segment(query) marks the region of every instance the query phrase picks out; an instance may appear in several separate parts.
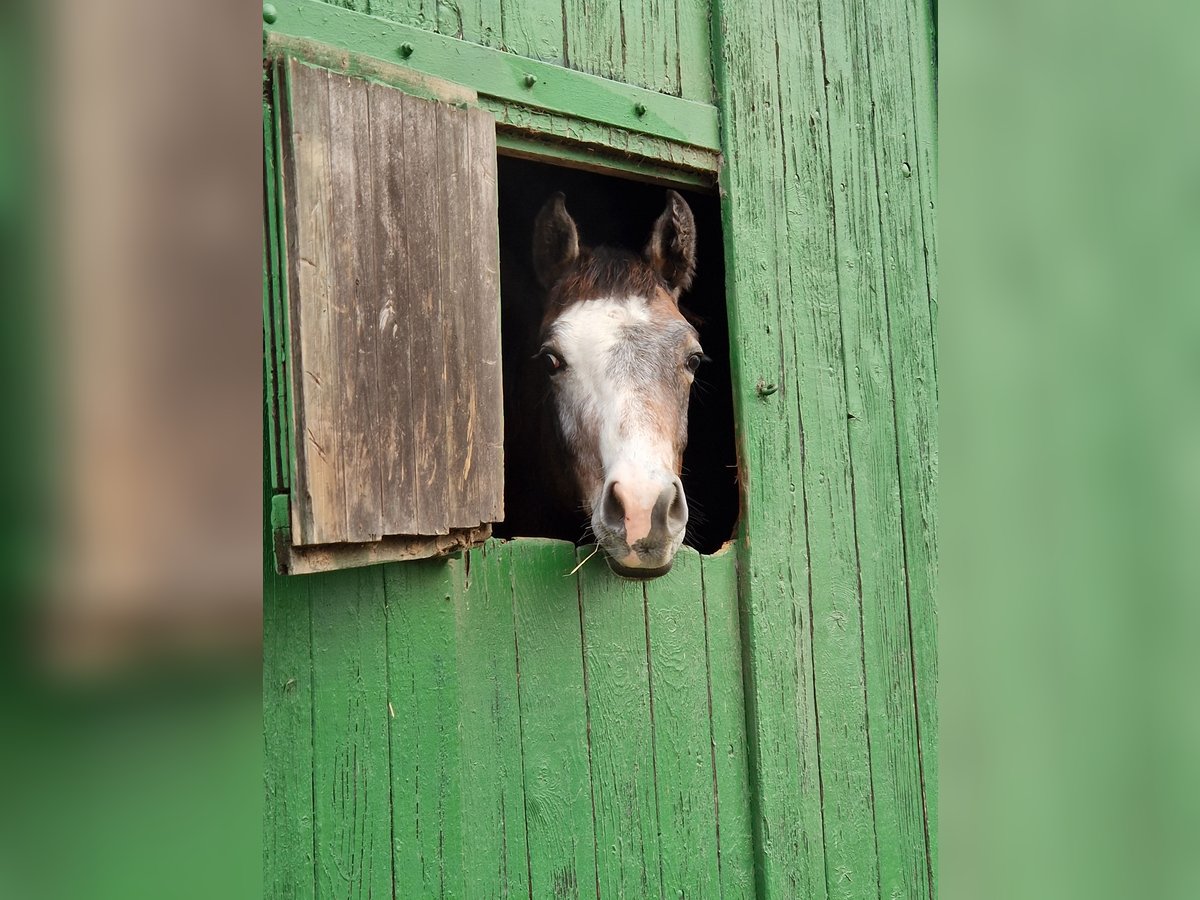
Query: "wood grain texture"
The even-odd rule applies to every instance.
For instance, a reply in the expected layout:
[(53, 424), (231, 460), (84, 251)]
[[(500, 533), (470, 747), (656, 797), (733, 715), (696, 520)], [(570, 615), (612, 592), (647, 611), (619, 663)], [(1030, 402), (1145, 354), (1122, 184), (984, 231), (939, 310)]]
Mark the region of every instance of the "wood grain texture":
[[(779, 3), (768, 6), (719, 5), (717, 72), (724, 114), (727, 250), (733, 258), (734, 327), (743, 457), (747, 463), (745, 538), (740, 548), (745, 619), (751, 756), (757, 809), (755, 839), (760, 897), (913, 895), (930, 889), (919, 789), (928, 770), (920, 724), (927, 665), (904, 632), (933, 627), (932, 579), (913, 578), (912, 543), (933, 551), (932, 510), (910, 514), (908, 478), (918, 498), (929, 495), (931, 466), (905, 475), (905, 449), (917, 460), (932, 457), (932, 384), (930, 320), (897, 333), (897, 305), (928, 312), (926, 284), (914, 277), (894, 292), (891, 269), (924, 256), (921, 201), (886, 182), (911, 175), (911, 159), (896, 149), (914, 134), (915, 106), (888, 101), (912, 52), (902, 5)], [(782, 736), (808, 736), (806, 663), (810, 668), (820, 772), (821, 885), (815, 882), (816, 854), (792, 853), (792, 819), (802, 800)], [(811, 632), (805, 640), (803, 619), (794, 617), (790, 633), (778, 618), (774, 595), (786, 577), (785, 593), (810, 590)], [(803, 529), (792, 497), (765, 493), (761, 480), (801, 492)], [(803, 443), (776, 455), (764, 442), (784, 443), (794, 433)], [(883, 36), (906, 37), (889, 63)], [(774, 204), (766, 185), (782, 185), (782, 205)], [(800, 829), (815, 830), (818, 820), (810, 808)], [(801, 701), (791, 707), (774, 701), (780, 691)], [(770, 382), (780, 387), (766, 396), (755, 388)], [(896, 112), (885, 124), (881, 110), (888, 103)], [(916, 675), (917, 690), (906, 684), (905, 669)], [(790, 643), (795, 667), (785, 668)], [(803, 568), (792, 562), (803, 547)], [(905, 403), (912, 421), (905, 434)]]
[[(398, 92), (391, 88), (291, 61), (288, 68), (293, 108), (288, 157), (292, 197), (289, 234), (292, 278), (296, 431), (308, 439), (297, 458), (292, 540), (300, 546), (395, 542), (405, 536), (470, 536), (482, 524), (503, 517), (502, 390), (497, 377), (500, 339), (494, 131), (485, 112), (470, 112)], [(328, 547), (317, 557), (300, 553), (294, 562), (306, 569), (338, 552)], [(413, 540), (410, 555), (443, 549), (438, 541)], [(349, 565), (373, 557), (349, 546), (342, 554)]]
[(658, 806), (662, 838), (663, 884), (664, 896), (720, 897), (716, 805), (706, 661), (702, 579), (699, 553), (685, 546), (678, 551), (670, 576), (644, 583), (647, 625), (646, 648), (650, 673)]
[(579, 898), (596, 894), (596, 849), (583, 676), (583, 654), (577, 580), (567, 576), (575, 566), (574, 546), (565, 543), (528, 540), (514, 544), (512, 563), (522, 749), (532, 897)]
[(826, 6), (823, 18), (830, 113), (829, 130), (834, 179), (840, 188), (835, 194), (839, 278), (849, 414), (848, 425), (854, 477), (856, 533), (859, 548), (875, 825), (879, 849), (880, 890), (883, 896), (929, 897), (930, 893), (921, 775), (922, 769), (918, 743), (897, 457), (888, 302), (881, 231), (877, 146), (888, 137), (879, 134), (871, 70), (882, 68), (881, 77), (890, 81), (897, 76), (881, 58), (867, 59), (867, 4), (853, 2)]
[(409, 281), (413, 277), (407, 245), (408, 202), (404, 160), (404, 96), (400, 93), (371, 84), (371, 152), (373, 159), (393, 161), (375, 170), (375, 286), (378, 292), (377, 406), (380, 414), (374, 430), (379, 448), (383, 529), (385, 534), (415, 534), (419, 531), (418, 510), (419, 494), (413, 491), (417, 470), (411, 353), (420, 320), (411, 303), (413, 292)]
[[(686, 550), (679, 580), (663, 579), (649, 595), (640, 584), (617, 579), (598, 558), (568, 577), (581, 553), (562, 541), (490, 542), (453, 560), (391, 564), (349, 572), (268, 580), (264, 681), (267, 740), (267, 878), (281, 896), (379, 896), (386, 872), (396, 897), (591, 897), (603, 897), (751, 896), (753, 870), (733, 553), (703, 560)], [(650, 720), (653, 679), (656, 719)]]
[(730, 333), (743, 496), (738, 575), (744, 621), (749, 762), (753, 776), (755, 869), (758, 895), (765, 898), (826, 897), (825, 859), (817, 749), (817, 720), (813, 693), (804, 505), (800, 486), (803, 481), (799, 411), (789, 391), (761, 396), (757, 386), (779, 385), (785, 373), (795, 371), (794, 348), (784, 334), (784, 320), (796, 315), (787, 279), (790, 253), (779, 186), (797, 175), (785, 173), (774, 14), (723, 3), (715, 8), (716, 76), (723, 117), (723, 151), (729, 163), (722, 173), (722, 187), (727, 198), (722, 208), (730, 306)]
[(268, 568), (264, 576), (263, 643), (264, 818), (263, 827), (263, 859), (264, 895), (292, 900), (311, 900), (315, 897), (313, 821), (314, 806), (313, 779), (314, 766), (312, 664), (310, 653), (310, 581), (281, 577)]
[(675, 0), (627, 0), (621, 3), (622, 79), (666, 94), (679, 95), (679, 52), (675, 16)]
[[(914, 93), (918, 73), (926, 69), (923, 58), (916, 58), (906, 3), (889, 3), (868, 19), (867, 42), (877, 119), (877, 166), (885, 285), (887, 289), (901, 498), (913, 678), (917, 703), (917, 746), (922, 765), (930, 891), (936, 892), (937, 802), (937, 617), (935, 595), (937, 576), (936, 516), (937, 451), (937, 389), (933, 314), (936, 310), (936, 232), (928, 215), (932, 194), (924, 182), (936, 180), (936, 156), (931, 157), (930, 117), (936, 105), (925, 80), (920, 95)], [(924, 36), (929, 32), (918, 24), (917, 31)]]
[(737, 588), (736, 553), (728, 546), (714, 555), (701, 558), (706, 639), (706, 661), (717, 820), (718, 856), (721, 896), (730, 900), (755, 897), (750, 787), (747, 778), (746, 725), (742, 670), (742, 657)]
[(563, 4), (549, 0), (371, 0), (326, 0), (329, 4), (480, 45), (501, 48), (524, 57), (549, 62), (605, 78), (705, 102), (713, 101), (714, 89), (710, 43), (710, 6), (706, 0), (567, 0)]
[(613, 80), (621, 80), (624, 70), (621, 26), (622, 0), (564, 0), (563, 9), (567, 35), (567, 64), (570, 68)]
[(307, 577), (312, 615), (312, 676), (313, 708), (323, 711), (314, 718), (312, 783), (315, 803), (316, 893), (318, 897), (388, 896), (392, 888), (391, 815), (387, 713), (388, 692), (386, 643), (379, 639), (385, 628), (384, 608), (380, 602), (381, 571), (374, 567)]
[[(640, 898), (663, 895), (661, 830), (656, 792), (653, 726), (650, 711), (650, 683), (647, 654), (644, 596), (640, 583), (615, 578), (599, 556), (584, 565), (578, 575), (582, 614), (592, 788), (594, 804), (599, 892), (602, 897)], [(579, 560), (586, 559), (594, 548), (579, 549)]]
[(715, 101), (711, 30), (711, 3), (707, 0), (676, 0), (676, 18), (678, 41), (678, 62), (680, 95), (686, 99), (710, 102)]
[(337, 428), (342, 440), (342, 476), (346, 518), (343, 539), (353, 542), (378, 540), (383, 534), (380, 491), (381, 467), (377, 432), (380, 415), (377, 378), (378, 303), (375, 259), (377, 243), (374, 214), (376, 161), (372, 157), (367, 82), (327, 72), (329, 84), (333, 252), (332, 295), (336, 356), (334, 361), (339, 392)]
[(296, 465), (292, 531), (302, 543), (327, 543), (340, 540), (345, 528), (345, 496), (338, 414), (339, 394), (336, 359), (336, 311), (333, 298), (332, 147), (329, 119), (329, 85), (326, 73), (292, 63), (288, 72), (291, 94), (286, 109), (285, 195), (287, 208), (290, 317)]
[(565, 63), (563, 14), (560, 0), (502, 0), (502, 38), (505, 49), (520, 56), (561, 65)]
[(523, 781), (515, 635), (512, 593), (512, 544), (493, 543), (466, 556), (464, 588), (455, 598), (460, 699), (459, 732), (463, 744), (461, 752), (463, 803), (462, 859), (465, 898), (526, 898), (529, 891), (529, 848), (526, 842), (525, 797)]
[(392, 835), (395, 881), (389, 888), (398, 897), (463, 897), (463, 872), (461, 852), (463, 795), (460, 776), (459, 683), (455, 598), (463, 592), (462, 560), (428, 560), (382, 567), (385, 594), (375, 602), (386, 599), (387, 696), (384, 708), (391, 760)]
[(465, 166), (470, 192), (470, 246), (468, 256), (473, 276), (469, 281), (473, 291), (472, 316), (469, 325), (471, 358), (476, 361), (475, 377), (468, 380), (467, 416), (472, 425), (467, 457), (463, 464), (462, 479), (472, 490), (470, 506), (476, 521), (497, 522), (504, 518), (503, 384), (501, 358), (498, 210), (498, 188), (496, 178), (496, 137), (494, 120), (486, 111), (473, 109), (467, 112), (467, 136), (468, 158)]

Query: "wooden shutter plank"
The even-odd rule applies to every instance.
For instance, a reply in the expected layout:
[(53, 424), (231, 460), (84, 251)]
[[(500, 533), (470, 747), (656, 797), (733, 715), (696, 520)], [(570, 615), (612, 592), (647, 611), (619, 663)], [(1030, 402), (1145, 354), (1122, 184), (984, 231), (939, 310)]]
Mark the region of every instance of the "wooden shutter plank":
[(461, 111), (439, 104), (438, 111), (441, 218), (439, 232), (443, 337), (443, 370), (445, 374), (445, 448), (444, 453), (447, 526), (465, 527), (480, 521), (471, 519), (470, 489), (465, 480), (465, 470), (473, 435), (473, 417), (470, 410), (469, 383), (473, 381), (475, 362), (467, 331), (472, 328), (473, 292), (469, 279), (471, 231), (469, 181), (465, 171), (467, 161), (466, 118)]
[(439, 163), (436, 105), (406, 95), (403, 99), (402, 157), (404, 166), (406, 207), (406, 247), (410, 263), (401, 314), (413, 317), (415, 324), (411, 353), (410, 376), (413, 380), (413, 437), (416, 455), (416, 479), (412, 487), (417, 509), (418, 532), (422, 534), (446, 533), (446, 505), (442, 482), (445, 427), (443, 408), (445, 403), (441, 312), (441, 285), (439, 257), (441, 209), (438, 182), (442, 173)]
[(496, 522), (504, 519), (503, 484), (504, 460), (503, 435), (503, 385), (501, 356), (498, 220), (498, 199), (496, 177), (496, 139), (494, 118), (484, 110), (467, 110), (469, 149), (467, 163), (471, 196), (470, 258), (474, 267), (472, 319), (468, 324), (472, 345), (474, 402), (472, 408), (474, 427), (465, 480), (471, 486), (476, 520), (482, 522)]
[(332, 248), (331, 225), (332, 200), (328, 84), (326, 72), (290, 61), (289, 73), (292, 92), (289, 185), (294, 202), (288, 205), (292, 328), (294, 371), (297, 464), (303, 476), (293, 497), (294, 525), (304, 543), (324, 543), (340, 539), (345, 526), (345, 501), (336, 413), (338, 398), (337, 369), (332, 327)]
[(374, 256), (378, 311), (377, 322), (377, 425), (375, 433), (380, 459), (382, 525), (385, 534), (417, 534), (416, 468), (410, 352), (418, 319), (406, 312), (409, 255), (406, 244), (406, 179), (402, 160), (403, 132), (403, 93), (377, 84), (368, 85), (371, 122), (371, 155), (375, 169)]
[(370, 123), (366, 82), (330, 73), (329, 81), (334, 254), (332, 306), (339, 379), (338, 421), (341, 440), (343, 488), (346, 500), (344, 541), (377, 541), (382, 534), (379, 450), (376, 435), (377, 424), (376, 353), (377, 314), (373, 309), (377, 294), (374, 271), (372, 160), (370, 154)]

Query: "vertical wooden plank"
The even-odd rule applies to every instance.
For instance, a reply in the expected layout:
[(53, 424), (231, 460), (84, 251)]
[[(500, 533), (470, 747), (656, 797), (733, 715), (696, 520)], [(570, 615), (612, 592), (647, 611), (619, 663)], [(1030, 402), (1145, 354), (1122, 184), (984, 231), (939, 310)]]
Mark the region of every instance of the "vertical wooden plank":
[(392, 890), (391, 821), (387, 711), (387, 666), (384, 640), (385, 617), (379, 568), (366, 568), (304, 577), (311, 591), (314, 719), (312, 778), (315, 802), (317, 896), (322, 898), (370, 896), (390, 896)]
[(382, 526), (385, 534), (417, 534), (419, 493), (414, 488), (416, 476), (416, 444), (413, 431), (412, 364), (410, 353), (416, 338), (416, 328), (423, 327), (410, 304), (410, 261), (406, 242), (407, 218), (403, 131), (403, 93), (377, 84), (368, 85), (371, 124), (370, 153), (375, 172), (374, 258), (377, 312), (377, 397), (378, 417), (375, 428), (380, 466)]
[(471, 527), (479, 524), (472, 486), (467, 480), (467, 470), (473, 454), (477, 416), (472, 408), (472, 384), (477, 378), (477, 359), (474, 346), (476, 260), (472, 258), (471, 183), (466, 167), (469, 163), (467, 116), (459, 110), (438, 103), (439, 165), (439, 182), (441, 217), (439, 236), (439, 257), (441, 269), (443, 364), (445, 400), (445, 440), (442, 448), (448, 525), (452, 527)]
[[(595, 817), (599, 894), (603, 897), (640, 898), (664, 895), (660, 831), (656, 794), (644, 599), (640, 583), (615, 577), (599, 557), (583, 566), (578, 575), (583, 624), (585, 675)], [(580, 548), (580, 560), (593, 548)]]
[(329, 2), (392, 21), (433, 31), (437, 28), (437, 12), (438, 0), (324, 0)]
[(686, 99), (709, 103), (714, 101), (711, 30), (711, 5), (709, 0), (676, 0), (676, 10), (678, 37), (678, 56), (680, 95)]
[(468, 148), (467, 171), (470, 182), (470, 211), (471, 317), (469, 328), (473, 376), (467, 380), (469, 402), (474, 426), (462, 477), (472, 492), (473, 524), (501, 521), (504, 517), (503, 381), (501, 367), (498, 198), (496, 178), (495, 121), (485, 110), (467, 110)]
[(613, 80), (623, 80), (623, 53), (621, 23), (621, 0), (564, 0), (563, 7), (567, 25), (567, 54), (570, 68)]
[(271, 247), (276, 278), (275, 291), (275, 346), (280, 412), (279, 420), (281, 465), (284, 486), (290, 491), (296, 464), (296, 456), (293, 444), (295, 437), (292, 418), (294, 406), (291, 377), (290, 310), (287, 247), (285, 172), (285, 141), (284, 110), (288, 104), (286, 80), (282, 61), (277, 61), (271, 70), (271, 101), (273, 114), (271, 151), (275, 162), (273, 210), (275, 218), (271, 239)]
[(736, 555), (727, 547), (714, 556), (701, 557), (707, 649), (707, 665), (713, 759), (716, 798), (721, 896), (727, 900), (754, 898), (754, 873), (751, 813), (752, 805), (748, 777), (741, 643), (738, 609)]
[(501, 39), (501, 0), (427, 0), (432, 5), (436, 5), (437, 29), (439, 33), (486, 46), (498, 47)]
[(592, 805), (577, 582), (574, 577), (565, 577), (575, 565), (575, 547), (562, 541), (524, 540), (513, 545), (513, 597), (517, 634), (517, 667), (522, 725), (521, 736), (530, 863), (531, 894), (535, 897), (578, 898), (596, 894), (596, 852)]
[(464, 0), (458, 4), (459, 13), (458, 17), (460, 32), (457, 36), (468, 41), (490, 47), (499, 47), (502, 39), (501, 0)]
[(830, 261), (835, 259), (833, 194), (827, 134), (827, 105), (823, 85), (820, 11), (815, 0), (781, 6), (779, 14), (780, 82), (785, 160), (793, 175), (785, 180), (789, 291), (795, 310), (786, 320), (797, 357), (790, 400), (799, 406), (803, 437), (802, 482), (808, 532), (809, 589), (811, 593), (813, 672), (819, 727), (827, 886), (830, 893), (839, 893), (847, 883), (868, 896), (878, 892), (878, 860), (871, 792), (871, 756), (867, 729), (861, 612), (849, 452), (837, 273)]
[(709, 717), (703, 599), (699, 553), (686, 546), (677, 553), (670, 575), (644, 583), (647, 627), (646, 644), (650, 671), (656, 781), (662, 845), (663, 892), (665, 896), (720, 897), (712, 745)]
[(798, 410), (782, 374), (795, 369), (794, 347), (783, 339), (783, 319), (795, 315), (786, 281), (790, 251), (779, 184), (801, 174), (788, 171), (783, 143), (777, 63), (780, 52), (775, 35), (777, 23), (773, 8), (718, 2), (714, 3), (714, 58), (722, 118), (722, 149), (728, 163), (722, 170), (722, 213), (730, 307), (731, 346), (743, 491), (743, 519), (739, 545), (739, 585), (745, 637), (748, 738), (754, 806), (753, 825), (757, 890), (761, 898), (826, 897), (825, 859), (817, 752), (817, 723), (811, 676), (804, 509), (801, 492), (801, 440)]
[(522, 766), (512, 594), (511, 544), (492, 543), (463, 557), (469, 561), (463, 591), (455, 598), (460, 702), (460, 722), (463, 810), (462, 863), (466, 898), (517, 898), (529, 896), (529, 879)]
[(856, 2), (823, 3), (822, 12), (833, 178), (840, 188), (834, 194), (837, 253), (857, 537), (859, 551), (875, 824), (878, 846), (881, 896), (925, 897), (930, 892), (913, 681), (897, 461), (891, 350), (888, 331), (888, 287), (884, 274), (884, 253), (881, 245), (876, 144), (880, 139), (874, 119), (875, 101), (866, 37), (867, 18), (891, 15), (885, 5)]
[(930, 890), (935, 889), (937, 810), (936, 603), (936, 549), (937, 403), (932, 314), (934, 302), (924, 226), (928, 195), (919, 182), (937, 174), (922, 168), (933, 161), (917, 154), (916, 130), (930, 128), (928, 119), (914, 121), (916, 106), (932, 103), (932, 97), (914, 97), (913, 60), (907, 4), (894, 0), (874, 9), (868, 20), (867, 47), (871, 62), (871, 83), (877, 118), (876, 149), (884, 276), (887, 294), (896, 420), (896, 431), (909, 611), (909, 626), (914, 656), (913, 677), (917, 703), (917, 738), (924, 785)]
[(667, 94), (679, 95), (679, 66), (675, 0), (624, 0), (621, 4), (621, 31), (623, 38), (622, 69), (624, 81)]
[(462, 560), (454, 559), (390, 564), (382, 568), (387, 600), (386, 631), (388, 686), (386, 731), (391, 747), (392, 821), (396, 897), (463, 897), (462, 834), (462, 800), (459, 731), (459, 701), (455, 601), (463, 586)]
[(315, 897), (314, 865), (312, 667), (310, 652), (310, 598), (307, 579), (295, 579), (277, 575), (271, 563), (269, 531), (263, 558), (268, 562), (264, 576), (263, 661), (264, 800), (263, 894), (288, 900), (310, 900)]
[(529, 58), (565, 65), (564, 38), (565, 30), (561, 0), (501, 0), (501, 12), (503, 47), (510, 52)]
[(338, 373), (337, 426), (341, 440), (343, 490), (346, 497), (344, 541), (377, 541), (382, 533), (379, 447), (376, 430), (378, 421), (376, 352), (378, 327), (374, 229), (374, 197), (369, 108), (366, 81), (329, 74), (333, 237), (333, 270), (332, 301)]
[(288, 67), (289, 89), (285, 190), (293, 201), (287, 204), (290, 284), (294, 434), (298, 482), (292, 494), (293, 531), (306, 544), (340, 540), (345, 521), (345, 501), (340, 432), (335, 425), (339, 394), (333, 285), (331, 145), (327, 72), (291, 60)]
[[(417, 496), (418, 534), (447, 534), (447, 510), (444, 486), (445, 399), (442, 324), (442, 292), (440, 253), (450, 237), (442, 216), (440, 181), (444, 174), (444, 163), (438, 163), (441, 156), (437, 104), (404, 95), (403, 100), (402, 127), (405, 205), (405, 227), (408, 276), (398, 315), (412, 317), (417, 323), (411, 349), (410, 376), (413, 387), (413, 439), (416, 450), (416, 479), (411, 489)], [(437, 240), (431, 240), (430, 228), (435, 229)]]

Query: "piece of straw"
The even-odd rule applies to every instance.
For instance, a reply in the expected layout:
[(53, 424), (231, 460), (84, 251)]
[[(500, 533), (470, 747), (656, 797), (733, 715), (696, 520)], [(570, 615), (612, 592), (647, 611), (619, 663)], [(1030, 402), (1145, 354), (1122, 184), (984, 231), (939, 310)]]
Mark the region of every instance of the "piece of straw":
[(599, 545), (597, 545), (595, 549), (573, 569), (562, 577), (570, 577), (576, 574), (582, 567), (588, 561), (599, 552)]

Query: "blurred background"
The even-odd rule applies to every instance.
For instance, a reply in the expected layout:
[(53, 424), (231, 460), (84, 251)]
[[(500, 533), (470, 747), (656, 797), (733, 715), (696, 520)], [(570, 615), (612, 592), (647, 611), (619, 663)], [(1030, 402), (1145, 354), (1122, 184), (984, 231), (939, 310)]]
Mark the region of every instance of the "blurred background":
[(0, 384), (6, 413), (0, 469), (0, 570), (7, 607), (0, 724), (0, 897), (251, 897), (259, 895), (261, 764), (262, 393), (260, 9), (244, 2), (55, 1), (0, 4), (0, 278), (3, 314)]
[[(248, 897), (260, 895), (262, 473), (260, 16), (254, 3), (54, 0), (0, 4), (0, 298), (5, 312), (0, 377), (7, 415), (0, 460), (0, 572), (8, 605), (0, 711), (0, 897)], [(941, 440), (941, 895), (947, 898), (1200, 897), (1197, 870), (1200, 653), (1200, 71), (1196, 4), (972, 3), (957, 4), (939, 24), (942, 166), (939, 373)]]
[(1200, 232), (1200, 57), (1193, 46), (1200, 13), (1196, 3), (1040, 3), (954, 4), (940, 22), (942, 265), (939, 344), (941, 497), (939, 614), (942, 897), (1200, 897), (1196, 852), (1200, 829), (1200, 702)]

